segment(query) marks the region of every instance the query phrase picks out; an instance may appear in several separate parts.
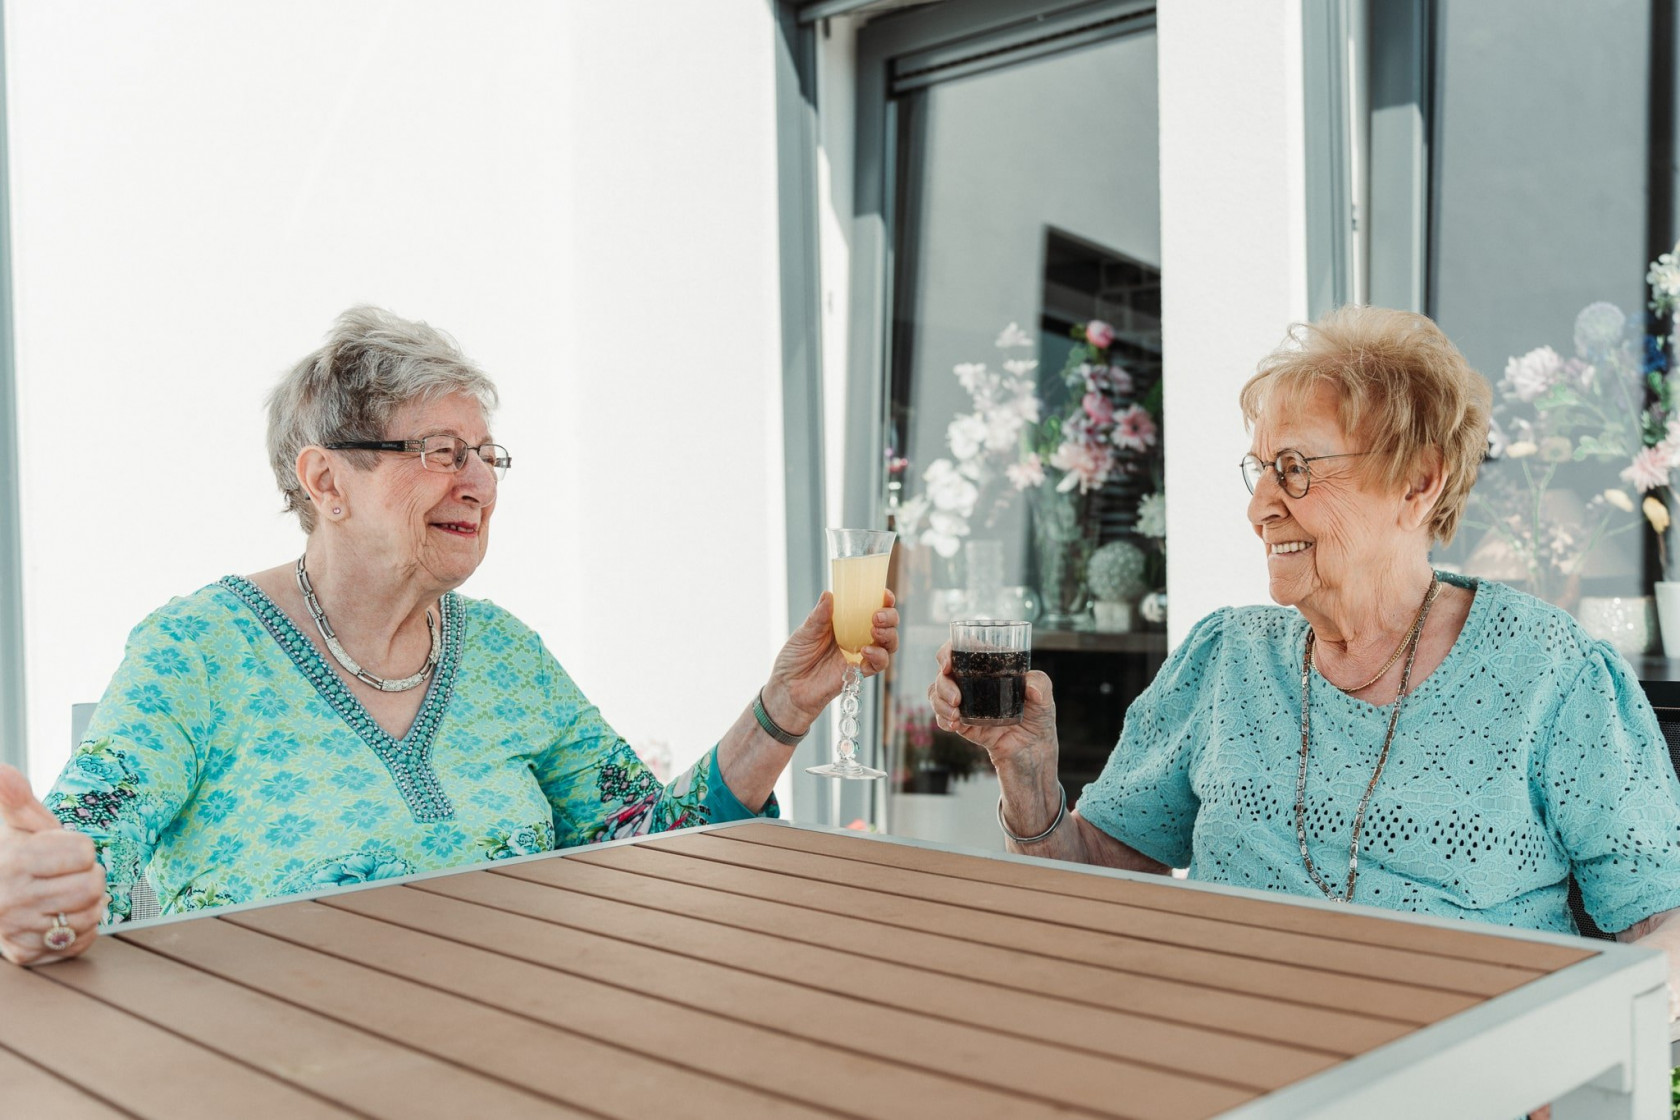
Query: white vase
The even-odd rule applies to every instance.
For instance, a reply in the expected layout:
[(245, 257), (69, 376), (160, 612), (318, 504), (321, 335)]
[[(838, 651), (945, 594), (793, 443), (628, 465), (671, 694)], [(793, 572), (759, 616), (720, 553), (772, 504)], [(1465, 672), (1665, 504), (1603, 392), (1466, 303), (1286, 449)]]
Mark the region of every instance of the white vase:
[[(1576, 613), (1581, 626), (1593, 637), (1607, 641), (1629, 660), (1642, 657), (1650, 651), (1656, 629), (1655, 621), (1656, 607), (1651, 597), (1611, 597), (1583, 596), (1579, 602)], [(1680, 650), (1680, 630), (1670, 630), (1676, 640), (1676, 648)], [(1680, 627), (1680, 615), (1676, 615), (1673, 623)], [(1680, 594), (1680, 584), (1675, 584), (1676, 591)]]
[(1656, 606), (1662, 639), (1662, 646), (1667, 657), (1680, 657), (1680, 581), (1659, 581), (1654, 584)]
[(1129, 632), (1132, 628), (1133, 607), (1131, 603), (1123, 601), (1115, 602), (1098, 600), (1093, 605), (1095, 628), (1098, 632), (1113, 633)]

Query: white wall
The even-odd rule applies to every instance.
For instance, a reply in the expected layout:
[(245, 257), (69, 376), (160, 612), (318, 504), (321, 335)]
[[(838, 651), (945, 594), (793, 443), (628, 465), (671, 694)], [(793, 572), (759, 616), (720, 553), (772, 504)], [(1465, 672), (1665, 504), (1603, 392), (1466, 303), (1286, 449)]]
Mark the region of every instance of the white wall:
[(490, 560), (464, 591), (494, 598), (533, 625), (627, 739), (669, 741), (679, 767), (710, 746), (751, 697), (786, 629), (778, 352), (773, 29), (763, 0), (615, 0), (610, 4), (409, 2), (224, 4), (216, 0), (24, 0), (6, 3), (31, 780), (44, 789), (68, 755), (68, 705), (99, 696), (129, 628), (153, 607), (231, 572), (252, 572), (296, 555), (302, 536), (281, 516), (263, 457), (260, 400), (279, 372), (315, 345), (337, 311), (366, 300), (449, 329), (499, 382), (505, 403), (495, 433), (514, 453)]
[(1169, 554), (1169, 639), (1176, 645), (1196, 621), (1218, 606), (1268, 602), (1265, 561), (1245, 514), (1248, 497), (1236, 466), (1249, 445), (1237, 405), (1237, 392), (1263, 356), (1280, 342), (1289, 323), (1307, 318), (1300, 14), (1299, 0), (1253, 3), (1248, 0), (1164, 0), (1158, 12), (1165, 443)]

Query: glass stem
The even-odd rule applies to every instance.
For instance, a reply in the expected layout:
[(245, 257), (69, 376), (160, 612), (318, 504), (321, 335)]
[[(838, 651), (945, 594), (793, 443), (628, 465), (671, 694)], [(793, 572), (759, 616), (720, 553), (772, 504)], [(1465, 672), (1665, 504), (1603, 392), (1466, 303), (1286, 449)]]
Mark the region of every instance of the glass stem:
[(858, 715), (860, 709), (859, 692), (861, 685), (861, 666), (848, 662), (845, 669), (840, 707), (840, 738), (836, 746), (836, 764), (845, 768), (857, 767), (855, 758), (856, 742), (859, 730)]

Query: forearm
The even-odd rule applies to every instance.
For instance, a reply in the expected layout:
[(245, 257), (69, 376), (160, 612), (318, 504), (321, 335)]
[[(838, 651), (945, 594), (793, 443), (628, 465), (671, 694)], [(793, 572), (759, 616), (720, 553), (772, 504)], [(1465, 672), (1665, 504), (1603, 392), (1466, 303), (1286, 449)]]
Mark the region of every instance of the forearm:
[[(1171, 869), (1115, 839), (1070, 809), (1065, 818), (1044, 839), (1026, 844), (1012, 839), (1005, 841), (1009, 851), (1019, 854), (1164, 875)], [(1056, 822), (1063, 796), (1055, 772), (1055, 757), (1048, 759), (1029, 759), (1009, 768), (1008, 777), (1000, 770), (1003, 818), (1008, 831), (1019, 837), (1036, 837)]]
[(1669, 975), (1668, 985), (1670, 1020), (1680, 1017), (1680, 910), (1668, 910), (1652, 916), (1615, 936), (1617, 940), (1664, 951), (1667, 956)]
[[(755, 718), (749, 702), (718, 744), (718, 766), (726, 785), (743, 806), (755, 813), (761, 811), (773, 791), (775, 783), (791, 759), (795, 747), (781, 743), (763, 730)], [(795, 714), (790, 707), (780, 705), (766, 692), (765, 696), (766, 712), (782, 730), (798, 735), (804, 735), (810, 728), (806, 718)]]

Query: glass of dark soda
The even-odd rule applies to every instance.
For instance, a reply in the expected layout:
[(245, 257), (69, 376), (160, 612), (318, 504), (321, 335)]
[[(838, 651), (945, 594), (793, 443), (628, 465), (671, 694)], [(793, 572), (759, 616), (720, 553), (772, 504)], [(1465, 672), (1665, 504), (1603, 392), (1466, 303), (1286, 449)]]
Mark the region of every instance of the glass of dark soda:
[(959, 715), (963, 722), (978, 725), (1006, 725), (1020, 723), (1024, 711), (1026, 674), (1030, 668), (1031, 626), (1029, 622), (980, 620), (952, 622), (951, 626), (952, 658), (951, 675), (961, 691)]

